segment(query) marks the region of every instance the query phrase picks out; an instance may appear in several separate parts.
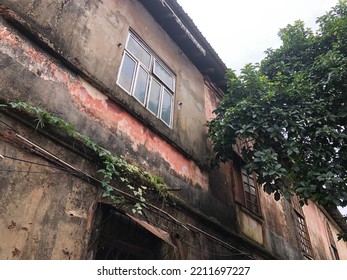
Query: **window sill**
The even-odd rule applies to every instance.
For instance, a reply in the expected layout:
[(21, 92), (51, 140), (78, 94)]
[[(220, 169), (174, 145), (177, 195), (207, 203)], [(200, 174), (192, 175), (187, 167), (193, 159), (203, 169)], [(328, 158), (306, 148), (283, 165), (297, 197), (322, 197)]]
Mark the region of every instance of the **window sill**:
[(251, 217), (252, 218), (262, 225), (264, 221), (262, 216), (259, 216), (256, 214), (247, 209), (246, 207), (239, 203), (237, 203), (238, 208), (244, 213)]

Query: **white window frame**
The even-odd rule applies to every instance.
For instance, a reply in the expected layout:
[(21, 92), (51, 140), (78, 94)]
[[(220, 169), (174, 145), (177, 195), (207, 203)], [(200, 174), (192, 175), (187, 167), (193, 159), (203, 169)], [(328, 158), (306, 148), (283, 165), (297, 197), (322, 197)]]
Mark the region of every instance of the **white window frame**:
[[(130, 31), (128, 35), (117, 79), (117, 84), (125, 91), (136, 99), (140, 103), (151, 113), (154, 115), (170, 128), (172, 128), (174, 107), (174, 97), (175, 89), (176, 77), (172, 71), (156, 56), (154, 52), (141, 41), (134, 33)], [(122, 72), (124, 61), (126, 56), (129, 56), (135, 63), (135, 67), (132, 78), (130, 87), (130, 91), (121, 85), (120, 80), (123, 72)], [(130, 37), (143, 48), (150, 56), (150, 63), (149, 68), (143, 63), (127, 48), (128, 44)], [(149, 101), (149, 95), (153, 79), (160, 84), (160, 94), (158, 104), (158, 111), (155, 115), (148, 107)], [(148, 74), (146, 84), (144, 95), (144, 101), (139, 100), (135, 95), (135, 91), (138, 80), (139, 72), (141, 68)], [(163, 111), (163, 102), (165, 91), (169, 94), (171, 99), (170, 110), (170, 119), (168, 124), (164, 119), (162, 115)], [(156, 70), (156, 64), (158, 64), (166, 71), (168, 75), (172, 77), (172, 85), (167, 84), (165, 80), (158, 77), (160, 76)]]

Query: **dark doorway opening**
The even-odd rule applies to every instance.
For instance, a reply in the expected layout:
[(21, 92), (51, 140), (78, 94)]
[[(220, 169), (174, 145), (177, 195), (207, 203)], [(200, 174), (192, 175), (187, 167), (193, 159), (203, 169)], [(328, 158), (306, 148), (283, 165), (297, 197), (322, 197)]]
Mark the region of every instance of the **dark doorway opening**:
[(99, 204), (94, 228), (92, 234), (89, 246), (89, 258), (99, 260), (133, 260), (162, 259), (162, 248), (167, 245), (159, 238), (150, 232), (123, 212), (104, 204)]

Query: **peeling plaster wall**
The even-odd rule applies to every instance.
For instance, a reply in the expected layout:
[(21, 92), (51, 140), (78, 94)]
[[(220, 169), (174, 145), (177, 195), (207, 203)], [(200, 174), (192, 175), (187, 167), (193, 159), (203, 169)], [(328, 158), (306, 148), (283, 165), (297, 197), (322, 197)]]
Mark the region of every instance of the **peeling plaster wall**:
[[(261, 190), (261, 204), (263, 216), (259, 219), (239, 209), (236, 216), (230, 166), (226, 164), (216, 171), (211, 171), (207, 166), (211, 151), (207, 137), (205, 123), (213, 117), (213, 111), (219, 101), (216, 93), (202, 75), (154, 20), (137, 0), (102, 0), (51, 1), (37, 0), (3, 0), (0, 8), (7, 7), (15, 12), (0, 9), (5, 16), (22, 24), (27, 31), (21, 33), (5, 20), (0, 17), (0, 92), (2, 101), (19, 99), (43, 108), (74, 124), (75, 128), (115, 154), (124, 156), (130, 161), (163, 178), (170, 187), (182, 189), (178, 195), (199, 211), (234, 232), (239, 231), (248, 242), (266, 250), (283, 259), (301, 259), (290, 205), (285, 201), (276, 202)], [(76, 179), (66, 176), (59, 177), (39, 175), (32, 176), (25, 183), (13, 175), (1, 181), (0, 198), (1, 211), (0, 220), (1, 225), (0, 234), (10, 241), (7, 245), (0, 244), (0, 259), (22, 258), (27, 259), (45, 259), (84, 258), (94, 206), (97, 200), (95, 190)], [(177, 76), (173, 129), (169, 128), (150, 113), (117, 85), (116, 81), (126, 38), (129, 28), (133, 29)], [(223, 258), (234, 257), (219, 245), (214, 247), (205, 236), (197, 234), (188, 237), (181, 245), (186, 259)], [(230, 238), (173, 209), (171, 214), (184, 221), (203, 227), (221, 238)], [(9, 151), (19, 157), (25, 157), (22, 151), (10, 148), (9, 144), (0, 145), (0, 154)], [(321, 240), (313, 238), (318, 247)], [(57, 193), (56, 184), (63, 188)], [(39, 47), (32, 39), (41, 41)], [(319, 235), (313, 226), (313, 235)], [(182, 103), (182, 107), (178, 110), (177, 103)], [(189, 248), (194, 243), (198, 249)], [(323, 256), (326, 252), (321, 251), (318, 255)], [(339, 248), (346, 248), (339, 242)], [(316, 218), (323, 218), (316, 213)], [(230, 239), (231, 244), (237, 241)]]
[(343, 241), (337, 241), (337, 234), (340, 232), (336, 225), (332, 222), (330, 217), (326, 214), (318, 207), (309, 201), (309, 203), (303, 207), (304, 214), (306, 219), (306, 223), (308, 228), (313, 249), (315, 259), (333, 259), (330, 249), (330, 243), (326, 224), (328, 223), (332, 233), (336, 247), (338, 251), (340, 259), (347, 259), (347, 243)]
[[(130, 149), (137, 153), (144, 148), (158, 153), (179, 175), (190, 179), (192, 184), (207, 190), (208, 180), (206, 172), (201, 168), (201, 164), (207, 164), (206, 145), (204, 85), (202, 76), (180, 51), (168, 36), (158, 26), (142, 6), (136, 1), (69, 1), (62, 3), (55, 2), (48, 5), (43, 1), (34, 1), (21, 6), (21, 1), (5, 1), (4, 5), (12, 8), (28, 22), (33, 32), (37, 32), (52, 42), (54, 48), (68, 60), (72, 60), (79, 68), (106, 90), (106, 95), (95, 89), (83, 79), (61, 69), (47, 57), (14, 34), (9, 34), (6, 28), (2, 28), (3, 54), (13, 58), (19, 64), (43, 80), (60, 87), (65, 87), (69, 93), (69, 98), (80, 111), (88, 113), (90, 118), (118, 134), (124, 135), (129, 139)], [(157, 119), (140, 104), (116, 85), (116, 79), (129, 26), (137, 32), (166, 64), (170, 66), (177, 76), (177, 81), (174, 104), (178, 101), (183, 104), (181, 110), (175, 109), (173, 129), (167, 128), (161, 121)], [(167, 139), (172, 140), (170, 145), (147, 128), (152, 128), (156, 131), (162, 132)], [(146, 127), (128, 113), (130, 112), (146, 122)], [(129, 111), (125, 111), (116, 103), (126, 103), (125, 106)], [(177, 151), (173, 145), (187, 152), (185, 155)], [(32, 92), (39, 83), (29, 86)], [(82, 122), (75, 118), (73, 123)], [(117, 47), (118, 43), (122, 43), (122, 47)], [(59, 110), (56, 108), (47, 108), (51, 110)], [(189, 157), (197, 160), (192, 161)]]
[[(33, 1), (21, 0), (3, 0), (3, 5), (14, 11), (27, 28), (48, 44), (53, 49), (92, 80), (109, 95), (112, 99), (128, 108), (130, 113), (145, 121), (147, 126), (152, 127), (193, 158), (201, 165), (207, 165), (206, 150), (205, 117), (204, 80), (201, 74), (140, 3), (132, 0), (103, 0), (52, 1), (38, 0)], [(177, 77), (174, 106), (179, 102), (183, 104), (181, 110), (175, 109), (173, 120), (173, 129), (169, 128), (155, 117), (119, 87), (116, 83), (119, 68), (129, 28), (136, 32), (155, 53), (173, 72)]]
[[(121, 137), (124, 146), (122, 150), (130, 156), (138, 157), (139, 153), (147, 151), (148, 157), (142, 161), (150, 160), (149, 151), (164, 162), (173, 172), (186, 179), (192, 185), (196, 185), (203, 189), (208, 190), (208, 174), (202, 170), (192, 161), (180, 153), (171, 145), (158, 136), (106, 96), (92, 86), (84, 79), (70, 72), (48, 56), (41, 52), (29, 43), (10, 31), (7, 27), (0, 25), (0, 35), (3, 64), (6, 68), (2, 77), (2, 84), (9, 86), (2, 88), (4, 97), (10, 100), (21, 99), (40, 106), (60, 115), (75, 125), (77, 129), (88, 134), (94, 129), (86, 130), (87, 126), (95, 126), (94, 128), (106, 129), (111, 133), (108, 137)], [(99, 133), (98, 140), (107, 147), (113, 147), (117, 150), (117, 142), (114, 138), (111, 144), (110, 139), (103, 139), (103, 133)], [(22, 79), (14, 81), (13, 76), (18, 76), (17, 72), (21, 72)]]
[[(0, 78), (1, 100), (14, 100), (19, 99), (41, 107), (73, 124), (77, 131), (87, 135), (99, 144), (117, 155), (123, 155), (132, 162), (155, 174), (163, 177), (168, 185), (173, 188), (182, 188), (178, 194), (193, 207), (210, 217), (222, 222), (226, 226), (231, 226), (235, 220), (233, 208), (229, 201), (222, 195), (214, 196), (209, 187), (211, 179), (207, 168), (202, 165), (206, 158), (206, 144), (204, 80), (202, 76), (146, 12), (141, 5), (130, 6), (124, 5), (129, 1), (103, 1), (105, 6), (93, 5), (85, 7), (85, 11), (79, 6), (79, 10), (74, 6), (67, 9), (69, 3), (82, 6), (81, 1), (67, 2), (63, 9), (69, 10), (66, 15), (76, 20), (74, 13), (84, 13), (77, 19), (93, 21), (101, 14), (112, 11), (119, 14), (119, 10), (123, 9), (122, 13), (129, 13), (127, 20), (133, 20), (136, 31), (151, 43), (151, 48), (158, 49), (158, 53), (177, 75), (176, 99), (184, 103), (181, 110), (175, 110), (175, 123), (172, 131), (156, 119), (151, 119), (152, 115), (131, 97), (120, 89), (115, 83), (121, 57), (121, 51), (117, 50), (114, 58), (109, 54), (107, 63), (103, 61), (110, 51), (102, 49), (105, 44), (101, 45), (100, 41), (104, 40), (106, 29), (101, 26), (89, 23), (94, 28), (92, 34), (80, 30), (79, 36), (71, 35), (73, 28), (64, 27), (65, 22), (57, 22), (51, 10), (61, 7), (53, 3), (47, 7), (37, 0), (20, 8), (20, 1), (5, 1), (8, 6), (13, 8), (29, 22), (34, 33), (38, 30), (65, 49), (59, 52), (66, 59), (78, 56), (79, 66), (84, 75), (77, 74), (19, 32), (4, 19), (0, 19), (0, 67), (2, 71)], [(228, 177), (219, 172), (219, 180), (224, 183), (220, 186), (214, 185), (216, 195), (219, 189), (229, 189)], [(119, 30), (111, 30), (124, 42), (128, 29), (128, 25), (123, 33)], [(148, 36), (148, 31), (140, 29), (147, 25), (156, 32)], [(84, 53), (94, 47), (99, 51), (91, 55)], [(70, 26), (87, 28), (84, 24), (78, 22)], [(87, 9), (100, 7), (91, 14)], [(88, 40), (88, 44), (82, 46), (80, 40)], [(134, 18), (140, 18), (147, 22), (137, 22)], [(98, 36), (95, 40), (88, 36)], [(49, 11), (47, 18), (43, 15)]]
[[(92, 219), (98, 196), (98, 190), (91, 185), (60, 169), (52, 168), (54, 165), (40, 157), (33, 154), (19, 146), (14, 146), (11, 140), (6, 138), (3, 133), (8, 127), (1, 123), (0, 128), (0, 154), (4, 156), (0, 161), (1, 170), (0, 175), (0, 259), (4, 260), (21, 259), (84, 259), (92, 225)], [(90, 164), (73, 155), (47, 139), (40, 137), (31, 129), (26, 128), (6, 117), (1, 112), (0, 117), (1, 121), (11, 126), (19, 133), (30, 135), (30, 139), (45, 148), (85, 170), (91, 170)]]
[(272, 195), (269, 195), (260, 188), (260, 200), (264, 223), (264, 234), (265, 246), (276, 255), (281, 256), (285, 256), (286, 259), (301, 259), (302, 257), (300, 252), (296, 229), (295, 221), (293, 216), (292, 207), (289, 202), (282, 198), (280, 201), (275, 201)]

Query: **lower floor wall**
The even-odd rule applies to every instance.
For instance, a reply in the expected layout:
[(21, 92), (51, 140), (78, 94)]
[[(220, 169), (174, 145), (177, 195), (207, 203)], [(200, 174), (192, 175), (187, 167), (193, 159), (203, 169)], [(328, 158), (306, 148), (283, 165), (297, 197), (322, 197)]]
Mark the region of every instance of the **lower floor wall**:
[[(98, 189), (86, 183), (69, 172), (47, 160), (7, 138), (6, 132), (10, 125), (12, 131), (23, 131), (20, 126), (1, 115), (0, 132), (0, 229), (0, 259), (79, 259), (84, 258), (93, 222), (92, 221), (93, 214), (97, 205)], [(60, 154), (62, 150), (46, 138), (44, 146), (53, 153)], [(70, 158), (79, 165), (88, 167), (88, 163), (82, 160), (77, 163), (76, 158)], [(29, 132), (33, 141), (38, 139), (33, 130)]]
[(56, 137), (44, 135), (33, 127), (25, 125), (26, 120), (0, 113), (0, 234), (0, 259), (6, 260), (17, 259), (51, 259), (55, 260), (72, 259), (253, 259), (255, 254), (240, 243), (225, 229), (220, 232), (219, 225), (212, 218), (210, 222), (197, 213), (189, 213), (188, 206), (174, 204), (156, 197), (151, 202), (152, 207), (144, 208), (142, 215), (134, 214), (128, 204), (120, 204), (115, 208), (103, 199), (101, 188), (75, 172), (79, 171), (97, 176), (97, 164), (77, 148), (77, 144), (63, 146), (64, 142)]
[[(67, 143), (55, 136), (37, 131), (35, 127), (28, 126), (22, 117), (0, 113), (0, 260), (21, 259), (51, 259), (55, 260), (74, 259), (199, 259), (213, 260), (232, 259), (302, 259), (301, 249), (286, 240), (284, 236), (279, 235), (278, 225), (272, 225), (270, 230), (271, 217), (252, 219), (248, 216), (246, 211), (235, 205), (238, 220), (232, 229), (214, 218), (205, 216), (194, 208), (189, 207), (189, 203), (184, 203), (184, 197), (175, 201), (153, 195), (143, 209), (142, 214), (134, 213), (127, 203), (112, 205), (102, 197), (102, 188), (80, 173), (97, 176), (98, 164), (76, 143)], [(311, 234), (319, 234), (309, 222)], [(332, 258), (327, 248), (328, 255), (319, 255), (319, 258)], [(310, 213), (306, 208), (307, 218), (313, 217), (315, 212)], [(336, 243), (337, 249), (344, 248), (345, 244)], [(313, 237), (314, 246), (319, 246)], [(341, 258), (347, 257), (342, 253)]]

